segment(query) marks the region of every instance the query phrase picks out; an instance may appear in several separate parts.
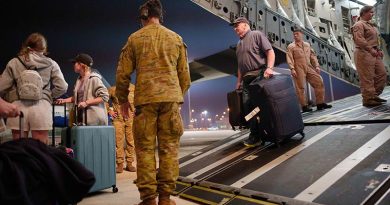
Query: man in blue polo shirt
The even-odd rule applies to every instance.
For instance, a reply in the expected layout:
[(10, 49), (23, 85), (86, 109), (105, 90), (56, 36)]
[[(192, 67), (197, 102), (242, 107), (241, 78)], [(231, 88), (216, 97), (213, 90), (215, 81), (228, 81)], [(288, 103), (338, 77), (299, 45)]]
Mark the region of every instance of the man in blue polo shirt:
[[(271, 44), (264, 34), (257, 30), (253, 31), (251, 30), (249, 21), (244, 17), (239, 17), (230, 24), (234, 27), (234, 30), (240, 39), (237, 45), (236, 54), (238, 62), (238, 71), (236, 89), (242, 88), (243, 92), (243, 102), (245, 115), (246, 114), (250, 113), (255, 107), (251, 100), (252, 96), (249, 95), (249, 84), (261, 73), (266, 78), (273, 76), (273, 68), (275, 60), (275, 54)], [(261, 134), (259, 130), (259, 123), (257, 118), (253, 117), (249, 122), (250, 130), (251, 132), (248, 138), (244, 141), (244, 145), (250, 147), (259, 146), (261, 143)]]

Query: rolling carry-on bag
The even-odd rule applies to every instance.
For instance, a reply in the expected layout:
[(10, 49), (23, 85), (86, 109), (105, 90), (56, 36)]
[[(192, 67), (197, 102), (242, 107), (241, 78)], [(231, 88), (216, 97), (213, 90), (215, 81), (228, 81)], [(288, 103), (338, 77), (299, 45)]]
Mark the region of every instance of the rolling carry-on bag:
[(280, 75), (275, 75), (269, 79), (265, 79), (261, 77), (256, 78), (250, 85), (250, 94), (254, 100), (256, 105), (260, 108), (260, 128), (263, 132), (262, 137), (263, 141), (270, 141), (276, 143), (279, 147), (279, 142), (292, 137), (297, 134), (301, 134), (303, 140), (304, 134), (304, 125), (297, 96), (295, 90), (291, 76), (282, 74)]
[[(116, 167), (115, 144), (115, 130), (113, 126), (78, 126), (76, 125), (70, 128), (64, 128), (61, 133), (61, 144), (73, 149), (75, 159), (81, 163), (95, 175), (96, 182), (90, 190), (90, 193), (112, 187), (113, 192), (115, 193), (119, 190), (116, 186)], [(86, 121), (86, 114), (87, 110), (84, 111), (85, 117), (85, 123)]]
[(240, 128), (238, 129), (244, 128), (247, 124), (247, 123), (244, 117), (243, 105), (242, 94), (242, 90), (235, 90), (233, 91), (228, 93), (227, 96), (228, 105), (229, 111), (229, 122), (233, 129), (234, 130), (238, 127)]

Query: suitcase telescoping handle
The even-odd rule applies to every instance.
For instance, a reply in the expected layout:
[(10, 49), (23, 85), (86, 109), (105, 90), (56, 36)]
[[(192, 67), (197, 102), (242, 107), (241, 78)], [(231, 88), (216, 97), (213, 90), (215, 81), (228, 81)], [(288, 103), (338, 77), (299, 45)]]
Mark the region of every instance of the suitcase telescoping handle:
[(52, 146), (55, 146), (55, 103), (53, 103), (52, 106)]
[[(53, 120), (52, 127), (52, 145), (54, 148), (55, 144), (55, 105), (57, 104), (53, 103), (52, 106), (52, 122)], [(64, 103), (64, 126), (66, 126), (67, 122), (66, 124), (67, 119), (66, 114), (66, 103)]]
[(23, 134), (24, 136), (24, 115), (22, 111), (21, 110), (19, 117), (19, 123), (20, 133), (19, 137), (20, 139), (24, 137)]
[[(78, 109), (79, 109), (77, 105), (75, 103), (74, 108), (75, 115), (74, 113), (75, 119), (75, 124), (73, 125), (78, 126), (79, 126), (78, 121), (77, 123), (78, 119)], [(85, 125), (86, 127), (87, 123), (87, 108), (81, 110), (83, 110), (84, 117), (83, 121), (81, 125)]]

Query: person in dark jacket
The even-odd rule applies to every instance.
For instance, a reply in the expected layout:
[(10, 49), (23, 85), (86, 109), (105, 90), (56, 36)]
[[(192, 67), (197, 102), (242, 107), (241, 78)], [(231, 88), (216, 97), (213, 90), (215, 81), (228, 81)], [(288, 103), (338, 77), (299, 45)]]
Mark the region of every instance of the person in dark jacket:
[(89, 191), (95, 182), (95, 176), (79, 162), (71, 158), (63, 151), (46, 145), (37, 140), (29, 138), (25, 138), (17, 140), (10, 141), (0, 145), (0, 205), (33, 205), (74, 204), (80, 201)]

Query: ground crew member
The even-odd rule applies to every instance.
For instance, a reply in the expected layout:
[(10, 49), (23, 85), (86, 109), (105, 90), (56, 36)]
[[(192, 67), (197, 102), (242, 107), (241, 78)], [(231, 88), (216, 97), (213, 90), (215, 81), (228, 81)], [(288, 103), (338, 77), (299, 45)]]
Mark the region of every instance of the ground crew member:
[[(160, 0), (149, 0), (140, 7), (140, 17), (143, 28), (132, 34), (123, 48), (119, 59), (116, 77), (116, 92), (123, 116), (128, 118), (130, 105), (127, 98), (131, 75), (135, 70), (137, 74), (134, 104), (136, 108), (134, 123), (134, 136), (137, 164), (137, 186), (140, 193), (141, 205), (156, 205), (156, 197), (159, 197), (158, 205), (171, 205), (176, 203), (169, 197), (175, 189), (175, 184), (179, 171), (178, 161), (179, 141), (180, 137), (183, 133), (183, 125), (179, 110), (180, 105), (183, 101), (183, 97), (190, 86), (190, 79), (186, 47), (181, 37), (174, 32), (161, 25), (162, 19), (162, 8)], [(156, 175), (156, 165), (155, 152), (158, 148), (159, 168)]]
[[(242, 88), (244, 113), (246, 115), (252, 111), (255, 107), (255, 103), (252, 102), (252, 97), (249, 92), (249, 84), (262, 72), (265, 78), (271, 77), (273, 74), (273, 69), (275, 58), (275, 54), (271, 44), (265, 35), (259, 31), (251, 31), (249, 21), (244, 17), (239, 17), (233, 21), (230, 25), (232, 25), (237, 35), (240, 39), (237, 45), (236, 54), (238, 62), (238, 71), (236, 89)], [(244, 146), (252, 147), (261, 145), (261, 134), (259, 130), (259, 123), (256, 117), (249, 120), (250, 132), (249, 138), (244, 141)]]
[[(112, 106), (108, 107), (108, 113), (112, 120), (113, 126), (115, 127), (116, 141), (116, 162), (117, 166), (116, 171), (118, 173), (122, 173), (124, 169), (131, 172), (135, 172), (136, 168), (132, 164), (134, 161), (134, 150), (133, 127), (134, 103), (134, 85), (130, 83), (129, 90), (128, 100), (132, 106), (129, 112), (129, 117), (125, 119), (120, 112), (120, 106), (117, 98), (115, 94), (116, 88), (117, 87), (113, 86), (108, 89), (109, 95), (109, 99), (112, 103)], [(124, 168), (125, 154), (126, 156), (126, 168)], [(126, 143), (126, 147), (124, 147), (124, 143)]]
[(387, 76), (382, 59), (383, 57), (383, 53), (378, 46), (378, 32), (374, 25), (370, 21), (374, 14), (374, 10), (372, 6), (364, 6), (360, 11), (360, 20), (354, 24), (352, 28), (355, 47), (354, 55), (356, 67), (358, 74), (360, 83), (360, 87), (362, 95), (362, 100), (363, 106), (370, 107), (379, 105), (384, 102), (387, 101), (378, 97), (382, 92), (386, 84)]
[(321, 110), (333, 107), (325, 103), (324, 102), (325, 91), (323, 81), (320, 75), (320, 69), (317, 57), (314, 51), (311, 47), (309, 43), (303, 41), (302, 36), (303, 34), (301, 28), (295, 26), (293, 33), (294, 38), (294, 42), (288, 45), (286, 55), (287, 62), (291, 71), (295, 84), (296, 92), (300, 102), (302, 108), (302, 112), (308, 112), (313, 111), (308, 105), (305, 95), (305, 84), (307, 80), (314, 89), (316, 98), (317, 110)]

